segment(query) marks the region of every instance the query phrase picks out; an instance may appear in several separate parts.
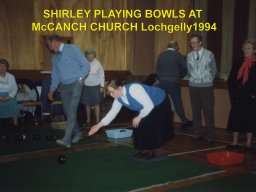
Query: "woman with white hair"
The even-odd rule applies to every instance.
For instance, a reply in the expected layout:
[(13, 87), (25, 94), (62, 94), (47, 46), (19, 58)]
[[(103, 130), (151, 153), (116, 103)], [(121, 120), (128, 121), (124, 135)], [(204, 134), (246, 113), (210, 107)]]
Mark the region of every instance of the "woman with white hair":
[(0, 118), (13, 118), (13, 124), (14, 126), (18, 126), (18, 117), (20, 114), (19, 108), (16, 100), (15, 97), (17, 93), (18, 89), (15, 78), (13, 75), (7, 72), (9, 65), (8, 61), (5, 59), (1, 58), (0, 61)]
[(228, 86), (231, 103), (231, 108), (228, 123), (227, 130), (233, 133), (233, 138), (232, 143), (227, 146), (229, 148), (239, 148), (239, 134), (246, 134), (246, 141), (245, 146), (247, 149), (251, 149), (252, 143), (252, 137), (256, 132), (255, 126), (256, 124), (256, 62), (256, 40), (246, 40), (243, 44), (242, 51), (243, 49), (243, 57), (237, 60), (232, 67), (228, 80)]
[(99, 60), (96, 59), (96, 51), (91, 48), (90, 48), (85, 51), (85, 55), (90, 65), (90, 70), (88, 75), (84, 82), (83, 92), (82, 95), (81, 99), (81, 103), (86, 105), (86, 118), (87, 116), (86, 124), (89, 125), (91, 124), (91, 107), (94, 107), (96, 122), (97, 124), (100, 120), (100, 104), (102, 101), (102, 97), (104, 89), (105, 77), (103, 68)]

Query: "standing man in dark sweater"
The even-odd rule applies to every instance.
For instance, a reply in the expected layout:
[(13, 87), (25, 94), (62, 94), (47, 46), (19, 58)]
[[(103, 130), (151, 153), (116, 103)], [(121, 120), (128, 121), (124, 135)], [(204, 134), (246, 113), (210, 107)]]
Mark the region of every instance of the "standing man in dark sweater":
[(181, 97), (181, 91), (180, 84), (179, 71), (183, 69), (186, 69), (186, 63), (184, 57), (178, 52), (179, 48), (178, 43), (177, 41), (172, 41), (168, 43), (168, 46), (165, 51), (164, 51), (158, 56), (156, 68), (156, 73), (158, 77), (160, 83), (160, 87), (166, 91), (166, 93), (170, 95), (172, 99), (175, 109), (175, 110), (179, 117), (183, 128), (188, 128), (186, 127), (192, 126), (192, 121), (190, 121), (186, 118), (184, 109)]

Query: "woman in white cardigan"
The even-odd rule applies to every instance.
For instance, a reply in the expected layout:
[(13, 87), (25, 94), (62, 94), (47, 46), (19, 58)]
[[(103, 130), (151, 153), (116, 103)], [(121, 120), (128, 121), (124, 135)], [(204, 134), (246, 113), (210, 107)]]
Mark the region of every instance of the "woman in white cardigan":
[(13, 118), (13, 124), (14, 126), (18, 126), (18, 117), (20, 114), (19, 108), (16, 100), (15, 97), (17, 93), (18, 89), (16, 81), (14, 76), (11, 74), (7, 72), (9, 65), (8, 61), (5, 59), (1, 58), (0, 61), (0, 118)]
[(105, 81), (105, 77), (103, 68), (99, 60), (96, 59), (96, 52), (91, 48), (90, 48), (85, 51), (85, 55), (90, 64), (90, 69), (89, 73), (84, 82), (83, 92), (82, 95), (81, 99), (81, 103), (86, 105), (86, 114), (87, 118), (86, 123), (87, 125), (91, 124), (91, 108), (93, 105), (97, 124), (100, 120), (100, 105), (102, 101), (103, 97), (104, 85)]

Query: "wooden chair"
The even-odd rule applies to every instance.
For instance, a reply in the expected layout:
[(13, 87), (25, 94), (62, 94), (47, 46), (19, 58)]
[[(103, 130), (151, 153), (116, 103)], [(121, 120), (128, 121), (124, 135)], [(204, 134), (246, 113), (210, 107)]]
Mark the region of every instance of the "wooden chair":
[[(43, 109), (43, 103), (40, 99), (38, 91), (35, 85), (32, 80), (28, 79), (18, 79), (16, 80), (19, 87), (19, 89), (25, 89), (23, 91), (23, 92), (26, 91), (25, 88), (26, 85), (30, 90), (32, 92), (36, 94), (34, 98), (32, 99), (28, 97), (24, 98), (23, 99), (24, 100), (18, 100), (18, 97), (17, 100), (18, 104), (20, 104), (20, 107), (22, 115), (22, 121), (24, 122), (25, 113), (24, 113), (26, 108), (31, 107), (35, 107), (35, 109), (36, 110), (32, 111), (32, 115), (36, 117), (35, 112), (37, 109), (40, 111), (41, 120), (43, 121), (44, 120)], [(18, 90), (20, 91), (22, 90)], [(23, 98), (19, 98), (21, 99)]]
[(59, 97), (59, 88), (56, 92), (57, 94), (55, 96), (53, 101), (50, 101), (48, 98), (48, 92), (50, 91), (50, 87), (51, 81), (50, 79), (47, 79), (42, 81), (42, 90), (41, 99), (43, 103), (44, 109), (43, 113), (45, 114), (49, 114), (51, 118), (51, 120), (53, 119), (54, 111), (54, 106), (57, 105), (62, 105), (62, 103)]

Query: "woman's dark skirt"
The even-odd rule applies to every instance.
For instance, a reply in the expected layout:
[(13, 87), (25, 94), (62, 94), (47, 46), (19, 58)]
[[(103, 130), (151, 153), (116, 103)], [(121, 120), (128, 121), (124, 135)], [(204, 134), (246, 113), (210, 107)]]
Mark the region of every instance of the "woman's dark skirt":
[(247, 133), (256, 133), (256, 99), (255, 101), (239, 103), (232, 103), (232, 105), (229, 116), (227, 130), (232, 132)]
[(167, 96), (164, 101), (153, 109), (148, 116), (144, 117), (137, 128), (134, 128), (134, 146), (136, 149), (143, 150), (152, 150), (158, 148), (162, 146), (169, 140), (174, 136), (173, 122), (173, 118), (170, 100)]
[(85, 86), (84, 85), (82, 94), (81, 98), (81, 102), (82, 104), (91, 105), (97, 105), (101, 103), (102, 102), (102, 98), (103, 98), (101, 93), (100, 92), (100, 85), (96, 85), (98, 86)]

